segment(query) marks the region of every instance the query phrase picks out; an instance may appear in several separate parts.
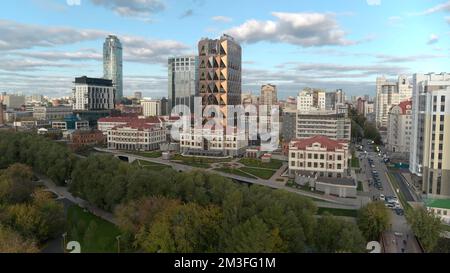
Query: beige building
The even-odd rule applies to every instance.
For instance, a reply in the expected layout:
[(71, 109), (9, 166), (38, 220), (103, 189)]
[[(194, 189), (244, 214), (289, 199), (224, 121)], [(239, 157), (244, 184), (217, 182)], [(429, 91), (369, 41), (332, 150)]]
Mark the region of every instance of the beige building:
[(436, 86), (434, 89), (429, 87), (426, 97), (426, 108), (424, 120), (423, 162), (423, 177), (422, 190), (430, 198), (450, 198), (450, 109), (450, 86)]
[(395, 81), (389, 80), (384, 77), (378, 77), (376, 81), (376, 89), (375, 110), (376, 114), (375, 117), (376, 123), (378, 128), (387, 128), (388, 118), (389, 112), (392, 107), (399, 104), (401, 102), (410, 99), (412, 96), (412, 86), (406, 75), (402, 75)]
[(297, 100), (297, 110), (301, 112), (306, 112), (314, 110), (326, 110), (326, 92), (323, 90), (307, 88), (304, 89), (304, 90), (299, 93)]
[(412, 100), (408, 100), (402, 102), (398, 105), (392, 107), (389, 113), (387, 132), (387, 141), (386, 146), (388, 151), (395, 153), (407, 154), (409, 157), (409, 151), (411, 142), (412, 128)]
[(348, 168), (349, 152), (349, 147), (348, 142), (333, 140), (324, 136), (317, 136), (309, 138), (291, 141), (289, 147), (289, 174), (296, 176), (306, 172), (315, 174), (319, 177), (340, 178), (346, 177), (346, 173)]
[(159, 149), (161, 144), (166, 142), (166, 131), (158, 125), (154, 125), (148, 124), (141, 120), (137, 120), (124, 125), (120, 125), (108, 130), (107, 135), (108, 149), (121, 150), (131, 150), (148, 151), (155, 150)]
[(37, 120), (52, 120), (63, 119), (73, 114), (73, 110), (72, 107), (68, 106), (49, 107), (45, 106), (41, 106), (39, 107), (34, 107), (33, 110), (33, 118)]
[(346, 113), (337, 113), (334, 111), (312, 111), (306, 112), (298, 111), (297, 115), (296, 126), (296, 138), (300, 139), (313, 137), (317, 135), (322, 135), (332, 139), (337, 140), (343, 139), (348, 141), (351, 140), (351, 121)]
[(161, 127), (162, 126), (162, 122), (161, 118), (155, 116), (153, 117), (149, 117), (142, 119), (140, 119), (136, 117), (131, 117), (121, 116), (119, 117), (110, 117), (100, 118), (98, 121), (98, 130), (102, 131), (105, 135), (107, 134), (108, 130), (109, 130), (115, 127), (125, 125), (129, 123), (144, 123), (150, 125), (157, 125)]
[(143, 109), (143, 114), (145, 117), (160, 116), (161, 114), (161, 100), (144, 100), (140, 102)]
[(261, 87), (261, 93), (259, 103), (261, 105), (275, 105), (278, 103), (277, 92), (277, 87), (274, 85), (270, 84), (266, 84)]

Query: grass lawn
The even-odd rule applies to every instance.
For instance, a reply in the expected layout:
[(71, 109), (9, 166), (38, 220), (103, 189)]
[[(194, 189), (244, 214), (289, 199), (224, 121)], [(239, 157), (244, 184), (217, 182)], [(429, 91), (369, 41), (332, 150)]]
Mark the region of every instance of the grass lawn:
[(220, 158), (216, 159), (212, 158), (192, 157), (185, 157), (181, 155), (178, 154), (173, 157), (172, 160), (182, 164), (198, 168), (211, 168), (210, 164), (213, 163), (224, 163), (229, 162), (233, 159), (229, 158)]
[(226, 168), (219, 168), (214, 170), (221, 172), (232, 174), (249, 178), (255, 179), (255, 177), (243, 172), (242, 171), (238, 169)]
[(326, 212), (330, 213), (332, 215), (337, 216), (356, 217), (357, 217), (357, 210), (344, 209), (328, 208), (318, 208), (318, 215), (322, 215)]
[(246, 167), (243, 167), (239, 169), (241, 170), (248, 173), (249, 173), (258, 177), (262, 179), (269, 179), (277, 172), (273, 170), (262, 169), (258, 169)]
[(151, 158), (158, 158), (162, 156), (162, 152), (160, 151), (151, 151), (149, 152), (130, 152), (133, 154), (144, 157)]
[(71, 206), (68, 211), (67, 230), (68, 228), (68, 241), (78, 241), (81, 245), (81, 253), (117, 253), (117, 240), (116, 238), (120, 233), (119, 229), (113, 224), (106, 221), (88, 212), (86, 212), (81, 208), (77, 206)]
[(360, 164), (359, 159), (358, 157), (353, 157), (351, 160), (351, 167), (354, 168), (360, 168)]
[(270, 163), (264, 163), (260, 161), (262, 160), (256, 159), (248, 158), (244, 158), (238, 161), (240, 163), (248, 167), (264, 168), (276, 170), (280, 169), (282, 167), (283, 161), (274, 159), (272, 159)]
[(358, 181), (357, 191), (363, 191), (363, 185), (361, 181)]

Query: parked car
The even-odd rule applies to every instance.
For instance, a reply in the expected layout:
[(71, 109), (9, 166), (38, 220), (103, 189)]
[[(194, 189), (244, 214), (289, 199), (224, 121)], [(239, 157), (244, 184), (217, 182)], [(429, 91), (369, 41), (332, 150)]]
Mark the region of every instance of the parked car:
[(385, 201), (385, 195), (384, 194), (380, 194), (380, 200)]

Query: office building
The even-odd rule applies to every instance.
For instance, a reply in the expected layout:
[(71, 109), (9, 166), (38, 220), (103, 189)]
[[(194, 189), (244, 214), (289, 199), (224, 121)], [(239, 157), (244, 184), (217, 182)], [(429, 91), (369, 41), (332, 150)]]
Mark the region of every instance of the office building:
[(89, 78), (85, 76), (75, 79), (75, 86), (73, 90), (74, 103), (73, 108), (75, 110), (110, 110), (115, 108), (115, 90), (113, 86), (112, 80), (103, 79), (95, 78)]
[(376, 124), (378, 128), (387, 128), (389, 110), (394, 106), (399, 104), (401, 102), (410, 99), (412, 95), (412, 86), (407, 76), (403, 75), (398, 77), (396, 81), (389, 80), (384, 77), (378, 77), (376, 81), (376, 97), (375, 104), (376, 120)]
[(122, 45), (120, 41), (117, 37), (113, 35), (109, 35), (104, 42), (103, 53), (104, 78), (112, 81), (115, 92), (115, 100), (120, 101), (123, 97), (123, 74)]
[(344, 140), (351, 141), (351, 120), (346, 113), (336, 113), (336, 111), (311, 111), (307, 112), (297, 111), (296, 138), (298, 139), (309, 138), (317, 135), (321, 135), (336, 140)]
[(199, 80), (198, 72), (199, 66), (198, 64), (199, 56), (181, 56), (177, 57), (169, 58), (168, 63), (168, 109), (164, 111), (171, 112), (176, 105), (187, 105), (190, 109), (191, 113), (194, 113), (194, 100), (195, 96), (198, 96), (198, 78)]
[(143, 98), (142, 93), (143, 92), (134, 92), (134, 98), (138, 100), (141, 100)]
[(412, 100), (408, 100), (402, 102), (398, 105), (392, 107), (389, 113), (388, 122), (386, 147), (389, 152), (403, 154), (407, 159), (409, 156), (409, 152), (411, 143), (412, 125)]
[(68, 106), (49, 107), (47, 106), (40, 106), (36, 107), (33, 107), (33, 118), (37, 120), (52, 120), (63, 119), (73, 114), (73, 111), (72, 107)]
[(259, 99), (259, 104), (262, 105), (276, 105), (278, 104), (277, 91), (277, 87), (274, 85), (270, 84), (266, 84), (261, 87), (261, 93)]
[(297, 99), (297, 110), (301, 111), (302, 112), (306, 112), (314, 110), (325, 110), (326, 108), (326, 93), (324, 90), (316, 89), (306, 88), (300, 92)]
[(3, 96), (3, 103), (6, 107), (8, 109), (18, 109), (25, 105), (25, 96), (19, 95), (8, 94)]

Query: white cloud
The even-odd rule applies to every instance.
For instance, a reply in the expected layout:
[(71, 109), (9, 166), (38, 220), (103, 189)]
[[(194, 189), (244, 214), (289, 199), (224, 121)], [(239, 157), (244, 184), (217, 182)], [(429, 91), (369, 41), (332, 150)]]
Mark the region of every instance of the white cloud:
[(377, 6), (381, 5), (381, 0), (366, 0), (367, 4), (371, 6)]
[(231, 17), (223, 16), (215, 16), (211, 18), (213, 21), (227, 23), (231, 22), (233, 19)]
[(138, 17), (147, 18), (156, 13), (161, 11), (165, 9), (165, 4), (160, 0), (90, 0), (93, 4), (105, 7), (110, 9), (114, 11), (121, 16), (128, 17)]
[(428, 40), (427, 44), (430, 45), (437, 43), (439, 40), (439, 36), (435, 34), (431, 34)]
[(423, 11), (416, 14), (414, 15), (427, 15), (439, 12), (450, 12), (450, 1), (447, 1), (447, 2), (440, 4), (439, 4), (428, 9)]
[(346, 34), (337, 23), (333, 14), (319, 13), (295, 13), (273, 12), (272, 15), (278, 19), (275, 21), (270, 20), (266, 21), (250, 20), (241, 25), (225, 31), (227, 33), (234, 37), (241, 42), (254, 43), (264, 41), (279, 43), (288, 43), (306, 47), (332, 45), (350, 45), (356, 43), (345, 38)]

